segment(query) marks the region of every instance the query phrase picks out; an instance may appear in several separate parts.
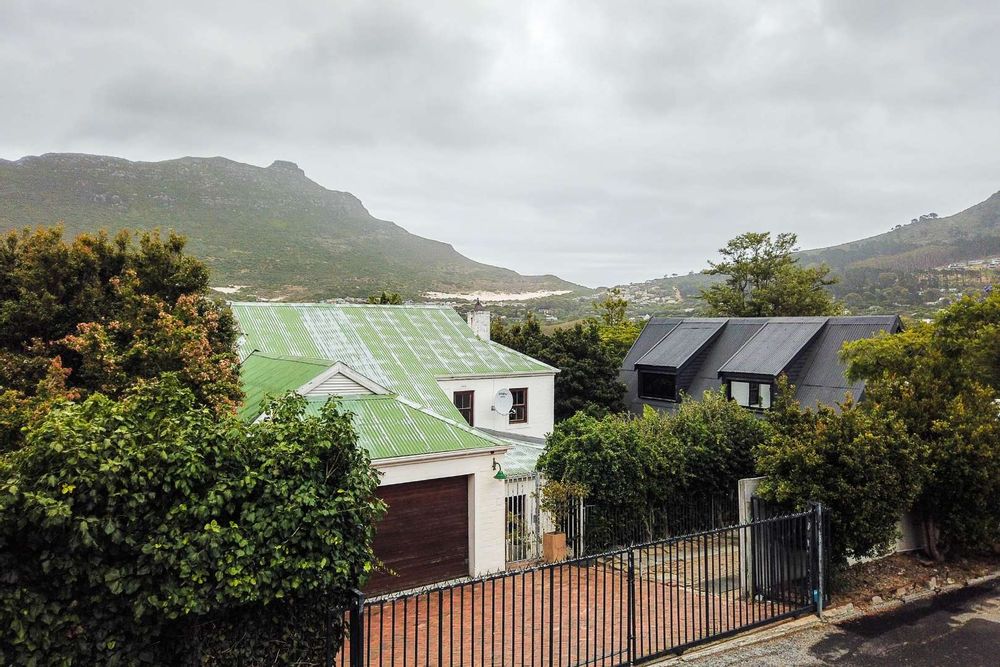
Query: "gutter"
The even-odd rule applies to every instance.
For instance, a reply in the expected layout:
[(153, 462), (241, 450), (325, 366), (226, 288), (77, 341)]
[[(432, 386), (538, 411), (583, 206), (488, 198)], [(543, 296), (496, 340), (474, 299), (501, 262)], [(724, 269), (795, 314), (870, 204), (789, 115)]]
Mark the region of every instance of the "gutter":
[(505, 454), (511, 447), (502, 445), (494, 448), (486, 448), (424, 454), (419, 454), (372, 460), (371, 465), (376, 468), (391, 467), (427, 462), (435, 462), (448, 460), (470, 458), (478, 456)]

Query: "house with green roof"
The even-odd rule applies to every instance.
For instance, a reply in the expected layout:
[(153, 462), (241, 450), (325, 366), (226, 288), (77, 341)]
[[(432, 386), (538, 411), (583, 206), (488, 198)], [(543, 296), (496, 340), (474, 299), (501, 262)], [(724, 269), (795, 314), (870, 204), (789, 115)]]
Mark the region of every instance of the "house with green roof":
[(310, 410), (317, 410), (334, 396), (353, 417), (360, 445), (368, 451), (382, 478), (379, 494), (391, 506), (377, 530), (375, 552), (395, 574), (378, 574), (369, 585), (370, 592), (403, 589), (443, 580), (504, 569), (506, 519), (504, 469), (508, 454), (514, 471), (531, 472), (541, 450), (537, 444), (552, 430), (555, 368), (489, 340), (489, 312), (477, 307), (466, 322), (450, 307), (337, 304), (231, 303), (241, 334), (239, 346), (245, 401), (239, 414), (248, 421), (261, 418), (264, 398), (293, 391), (305, 396)]

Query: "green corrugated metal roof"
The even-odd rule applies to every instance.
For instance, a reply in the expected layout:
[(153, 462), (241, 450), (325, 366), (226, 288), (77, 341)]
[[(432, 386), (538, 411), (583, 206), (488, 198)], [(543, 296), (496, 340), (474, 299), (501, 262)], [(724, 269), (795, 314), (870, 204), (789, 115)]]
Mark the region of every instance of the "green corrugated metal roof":
[(461, 419), (451, 400), (439, 387), (436, 378), (473, 375), (551, 373), (556, 369), (496, 343), (481, 340), (452, 308), (441, 306), (395, 306), (335, 304), (232, 303), (232, 308), (244, 337), (242, 351), (256, 350), (272, 356), (308, 357), (343, 362), (360, 373), (410, 401), (451, 419)]
[[(475, 449), (502, 449), (509, 445), (466, 425), (464, 421), (460, 422), (445, 418), (396, 396), (388, 395), (340, 398), (340, 405), (354, 416), (354, 425), (360, 444), (368, 451), (373, 459), (380, 459)], [(308, 399), (307, 413), (316, 415), (328, 399), (316, 397)]]
[(334, 364), (320, 360), (294, 359), (273, 357), (254, 352), (242, 361), (240, 368), (240, 373), (246, 400), (238, 413), (242, 419), (253, 419), (260, 413), (260, 406), (266, 395), (280, 395), (298, 388), (322, 373)]
[(510, 446), (503, 459), (503, 470), (508, 477), (516, 477), (532, 475), (536, 470), (538, 459), (544, 451), (545, 445), (504, 438), (505, 443)]

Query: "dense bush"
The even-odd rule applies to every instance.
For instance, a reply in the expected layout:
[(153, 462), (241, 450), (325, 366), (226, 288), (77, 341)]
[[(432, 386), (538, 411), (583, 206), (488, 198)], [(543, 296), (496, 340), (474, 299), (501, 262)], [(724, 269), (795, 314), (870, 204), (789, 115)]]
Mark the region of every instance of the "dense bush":
[(855, 405), (847, 401), (839, 412), (829, 407), (821, 407), (817, 411), (803, 410), (791, 399), (788, 384), (781, 383), (770, 419), (774, 432), (771, 439), (758, 447), (756, 452), (758, 472), (767, 477), (757, 492), (764, 498), (805, 510), (811, 500), (822, 503), (830, 515), (832, 555), (835, 564), (844, 564), (848, 557), (868, 557), (885, 553), (895, 543), (897, 522), (902, 513), (908, 510), (918, 493), (926, 473), (926, 452), (918, 442), (906, 435), (904, 425), (898, 416), (877, 407)]
[(82, 402), (59, 402), (28, 430), (22, 447), (0, 458), (0, 664), (182, 664), (201, 661), (217, 664), (276, 664), (321, 656), (323, 614), (342, 610), (345, 591), (359, 584), (372, 566), (372, 529), (385, 508), (374, 496), (378, 481), (365, 453), (357, 447), (350, 419), (330, 404), (316, 417), (306, 416), (303, 399), (289, 396), (269, 405), (270, 421), (249, 425), (204, 407), (176, 375), (138, 384), (118, 401), (96, 392)]
[(41, 416), (52, 397), (81, 398), (94, 391), (115, 397), (127, 390), (137, 378), (155, 378), (162, 372), (173, 372), (199, 399), (219, 412), (234, 411), (241, 398), (234, 345), (237, 333), (229, 310), (207, 298), (208, 270), (202, 262), (184, 253), (184, 238), (171, 234), (162, 240), (157, 233), (146, 233), (135, 239), (125, 231), (112, 238), (104, 234), (82, 235), (71, 242), (64, 241), (60, 227), (7, 233), (0, 241), (0, 452), (19, 447), (21, 427)]
[(676, 414), (662, 413), (648, 407), (640, 418), (614, 414), (600, 420), (581, 413), (557, 425), (547, 442), (538, 466), (549, 479), (579, 482), (588, 488), (587, 504), (626, 516), (658, 511), (672, 504), (681, 505), (734, 493), (738, 479), (753, 474), (752, 451), (768, 437), (768, 426), (748, 411), (715, 392), (706, 392), (700, 400), (685, 398)]
[(850, 343), (846, 350), (851, 378), (866, 380), (866, 405), (899, 415), (902, 423), (901, 432), (921, 443), (927, 449), (929, 470), (915, 506), (923, 519), (930, 553), (940, 559), (949, 548), (980, 549), (1000, 541), (1000, 413), (997, 402), (1000, 397), (1000, 292), (994, 290), (980, 298), (966, 297), (939, 314), (931, 324), (912, 324), (903, 333)]

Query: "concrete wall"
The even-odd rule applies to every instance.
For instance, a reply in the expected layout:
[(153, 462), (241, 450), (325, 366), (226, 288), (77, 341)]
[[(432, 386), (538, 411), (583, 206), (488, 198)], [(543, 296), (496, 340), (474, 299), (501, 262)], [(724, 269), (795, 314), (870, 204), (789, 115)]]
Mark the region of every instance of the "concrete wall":
[[(474, 426), (495, 431), (537, 437), (544, 437), (552, 432), (554, 417), (554, 374), (549, 374), (537, 375), (438, 380), (439, 385), (449, 398), (457, 391), (474, 391)], [(528, 422), (521, 424), (510, 424), (507, 414), (500, 414), (492, 410), (494, 396), (500, 388), (510, 389), (522, 387), (528, 388)]]
[[(469, 545), (470, 575), (475, 576), (500, 571), (505, 568), (505, 486), (503, 481), (495, 479), (492, 467), (493, 454), (486, 452), (473, 455), (445, 456), (414, 462), (403, 459), (374, 461), (374, 466), (382, 474), (381, 485), (388, 485), (454, 476), (467, 476), (469, 485)], [(427, 539), (433, 540), (435, 535), (427, 535)]]

